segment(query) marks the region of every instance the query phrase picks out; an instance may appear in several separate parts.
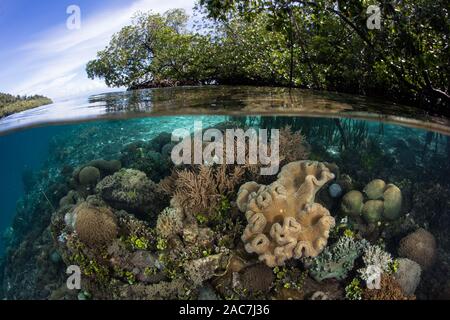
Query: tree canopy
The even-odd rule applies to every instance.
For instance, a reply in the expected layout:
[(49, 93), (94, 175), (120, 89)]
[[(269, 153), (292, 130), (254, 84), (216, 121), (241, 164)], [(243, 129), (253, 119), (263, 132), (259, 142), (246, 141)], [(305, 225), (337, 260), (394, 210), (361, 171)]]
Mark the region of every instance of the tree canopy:
[[(239, 84), (292, 86), (387, 97), (391, 99), (412, 104), (445, 109), (449, 108), (449, 63), (450, 53), (448, 43), (450, 21), (446, 0), (364, 1), (342, 1), (322, 0), (310, 1), (288, 0), (200, 0), (197, 11), (203, 19), (198, 29), (185, 27), (189, 18), (183, 10), (175, 9), (162, 14), (138, 13), (130, 26), (126, 26), (112, 38), (108, 47), (98, 53), (98, 57), (87, 65), (88, 76), (104, 78), (108, 86), (125, 86), (129, 88), (205, 84)], [(381, 29), (370, 30), (367, 26), (367, 7), (372, 4), (378, 4), (381, 10)]]

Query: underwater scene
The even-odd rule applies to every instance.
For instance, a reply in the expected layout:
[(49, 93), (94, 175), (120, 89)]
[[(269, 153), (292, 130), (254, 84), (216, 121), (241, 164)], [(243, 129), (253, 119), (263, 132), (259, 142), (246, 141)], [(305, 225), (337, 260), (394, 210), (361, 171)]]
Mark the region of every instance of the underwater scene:
[[(228, 113), (219, 101), (220, 114), (169, 114), (146, 117), (133, 113), (127, 118), (114, 118), (22, 128), (0, 134), (1, 165), (0, 224), (2, 235), (0, 246), (0, 297), (4, 299), (99, 300), (108, 299), (169, 300), (409, 300), (450, 299), (450, 136), (440, 132), (380, 121), (324, 114), (313, 117), (302, 115)], [(226, 135), (231, 130), (268, 129), (267, 142), (259, 140), (258, 147), (264, 146), (268, 156), (277, 152), (279, 161), (273, 174), (261, 174), (274, 163), (251, 162), (251, 138), (242, 145), (246, 150), (241, 163), (219, 164), (216, 150), (212, 161), (174, 163), (173, 158), (180, 139), (174, 139), (174, 131), (183, 127), (190, 137), (198, 136), (197, 123), (201, 123), (200, 138), (211, 127)], [(123, 98), (113, 95), (107, 99), (116, 113)], [(140, 98), (137, 109), (155, 108)], [(206, 149), (214, 142), (203, 139), (197, 147)], [(195, 105), (187, 94), (182, 103)], [(196, 147), (194, 139), (183, 147)], [(106, 100), (94, 97), (89, 101), (95, 107), (96, 99)], [(222, 142), (227, 148), (234, 139)], [(182, 155), (191, 158), (183, 148)]]

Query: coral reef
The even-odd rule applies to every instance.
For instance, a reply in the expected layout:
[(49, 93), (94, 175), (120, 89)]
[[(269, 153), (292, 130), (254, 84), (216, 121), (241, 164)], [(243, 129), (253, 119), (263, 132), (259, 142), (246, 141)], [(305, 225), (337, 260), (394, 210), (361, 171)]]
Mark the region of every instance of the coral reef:
[(385, 251), (380, 247), (376, 245), (372, 245), (365, 248), (363, 256), (363, 260), (365, 267), (358, 270), (361, 277), (361, 279), (365, 281), (366, 285), (369, 289), (380, 289), (380, 283), (378, 283), (382, 274), (390, 272), (390, 267), (393, 262), (391, 255)]
[(426, 270), (433, 266), (435, 262), (437, 253), (437, 245), (434, 236), (425, 229), (421, 228), (416, 231), (412, 233), (401, 239), (398, 251), (399, 256), (407, 258), (416, 262), (420, 265), (423, 270)]
[(364, 251), (369, 245), (367, 241), (363, 240), (355, 240), (353, 237), (343, 236), (334, 244), (330, 247), (328, 247), (318, 256), (312, 259), (306, 259), (305, 264), (309, 267), (308, 269), (311, 276), (317, 281), (334, 278), (340, 280), (345, 279), (350, 271), (353, 269), (355, 260), (362, 255)]
[(101, 174), (104, 176), (113, 174), (118, 171), (122, 168), (122, 163), (118, 160), (112, 160), (108, 161), (103, 159), (98, 159), (90, 162), (86, 165), (89, 166), (94, 167), (100, 170)]
[(73, 216), (76, 217), (74, 227), (80, 240), (84, 243), (92, 247), (98, 247), (109, 243), (116, 238), (118, 233), (116, 220), (114, 215), (108, 208), (100, 207), (93, 207), (86, 203), (82, 203), (74, 209)]
[(399, 284), (395, 281), (393, 277), (385, 275), (381, 275), (380, 289), (368, 289), (370, 288), (363, 289), (362, 296), (363, 300), (413, 300), (416, 298), (413, 296), (406, 296)]
[(144, 172), (132, 169), (122, 169), (111, 176), (107, 176), (97, 184), (96, 191), (111, 207), (118, 209), (122, 209), (130, 213), (134, 213), (142, 215), (156, 216), (168, 203), (167, 195), (153, 181), (149, 180)]
[(365, 198), (361, 192), (355, 190), (351, 191), (344, 195), (341, 204), (341, 214), (357, 218), (361, 215), (367, 223), (372, 224), (382, 221), (393, 221), (399, 218), (402, 212), (402, 206), (403, 198), (401, 190), (393, 184), (386, 184), (382, 179), (375, 179), (368, 183), (363, 190)]
[(422, 270), (419, 264), (409, 259), (405, 258), (399, 258), (398, 261), (398, 269), (393, 275), (394, 278), (401, 287), (404, 293), (409, 296), (414, 294), (420, 282), (421, 278), (421, 274)]
[(242, 289), (248, 291), (252, 295), (260, 293), (267, 294), (270, 290), (272, 286), (275, 279), (274, 275), (272, 270), (264, 264), (258, 262), (258, 264), (247, 267), (242, 270), (239, 275), (239, 279)]
[(341, 209), (344, 215), (355, 216), (359, 216), (361, 213), (362, 209), (364, 205), (363, 202), (363, 194), (358, 191), (354, 190), (345, 194), (343, 198), (342, 197)]
[(168, 193), (173, 194), (173, 201), (180, 207), (182, 207), (185, 213), (192, 216), (197, 215), (204, 215), (210, 217), (214, 215), (222, 197), (230, 195), (242, 181), (245, 172), (242, 167), (236, 166), (232, 168), (226, 165), (208, 166), (202, 166), (195, 168), (175, 171), (171, 177), (162, 181), (160, 186)]
[(270, 267), (284, 264), (286, 260), (293, 258), (310, 257), (317, 256), (326, 246), (330, 230), (335, 224), (334, 219), (329, 213), (327, 209), (314, 202), (317, 191), (335, 176), (323, 163), (308, 161), (299, 161), (285, 165), (278, 176), (278, 180), (268, 186), (258, 184), (254, 182), (250, 182), (243, 185), (238, 192), (237, 203), (240, 210), (245, 213), (248, 224), (242, 236), (247, 252), (258, 254), (260, 260), (265, 262)]
[(383, 198), (383, 194), (385, 189), (386, 189), (386, 184), (383, 180), (379, 179), (375, 179), (368, 183), (365, 187), (363, 191), (370, 200), (378, 200)]
[(210, 279), (219, 274), (221, 270), (225, 269), (228, 262), (228, 257), (223, 254), (218, 254), (194, 260), (191, 260), (185, 263), (184, 268), (186, 275), (187, 279), (191, 280), (195, 287), (201, 286), (203, 282)]
[(100, 178), (100, 171), (96, 167), (90, 166), (89, 166), (82, 168), (78, 175), (78, 179), (81, 185), (85, 186), (94, 185), (97, 183)]
[(182, 233), (184, 216), (181, 210), (172, 207), (168, 207), (161, 212), (158, 217), (156, 227), (156, 231), (158, 235), (162, 237), (167, 239), (175, 235)]

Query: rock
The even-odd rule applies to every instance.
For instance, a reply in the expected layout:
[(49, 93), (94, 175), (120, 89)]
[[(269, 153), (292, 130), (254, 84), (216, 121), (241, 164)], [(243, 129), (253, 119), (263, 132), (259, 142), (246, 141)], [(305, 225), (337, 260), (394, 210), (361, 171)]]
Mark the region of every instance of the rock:
[(431, 233), (424, 229), (422, 227), (416, 231), (403, 238), (400, 242), (400, 245), (398, 251), (399, 256), (407, 258), (416, 262), (420, 265), (423, 270), (426, 270), (431, 267), (434, 263), (436, 258), (437, 252), (436, 246), (436, 241), (434, 237)]
[(409, 296), (413, 295), (416, 289), (420, 282), (421, 278), (421, 268), (419, 264), (409, 259), (405, 258), (401, 258), (397, 260), (399, 264), (397, 272), (394, 274), (394, 278), (401, 287), (406, 295)]
[(198, 300), (205, 301), (212, 301), (219, 300), (213, 288), (209, 285), (202, 286), (199, 290)]

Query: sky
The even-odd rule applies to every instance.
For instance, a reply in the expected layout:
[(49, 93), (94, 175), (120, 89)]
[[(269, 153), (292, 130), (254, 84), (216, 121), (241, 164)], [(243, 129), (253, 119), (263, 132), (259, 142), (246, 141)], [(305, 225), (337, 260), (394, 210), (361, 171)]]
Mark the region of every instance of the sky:
[[(86, 63), (96, 57), (97, 51), (104, 49), (113, 34), (131, 22), (131, 18), (135, 12), (151, 10), (156, 13), (162, 13), (169, 9), (176, 8), (184, 8), (190, 14), (194, 5), (194, 0), (41, 0), (0, 0), (0, 92), (23, 95), (40, 94), (47, 96), (55, 101), (59, 101), (78, 96), (110, 91), (101, 79), (88, 79), (85, 70)], [(67, 28), (67, 20), (73, 21), (73, 11), (67, 13), (68, 6), (76, 5), (80, 10), (80, 29)]]

